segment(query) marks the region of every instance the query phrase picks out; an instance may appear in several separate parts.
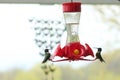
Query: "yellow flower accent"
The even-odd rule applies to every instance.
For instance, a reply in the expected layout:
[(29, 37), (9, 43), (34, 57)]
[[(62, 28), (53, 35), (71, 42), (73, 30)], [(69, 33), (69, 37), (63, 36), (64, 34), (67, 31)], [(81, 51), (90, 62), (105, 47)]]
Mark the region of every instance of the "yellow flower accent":
[(80, 52), (78, 49), (75, 49), (74, 52), (74, 54), (78, 55)]

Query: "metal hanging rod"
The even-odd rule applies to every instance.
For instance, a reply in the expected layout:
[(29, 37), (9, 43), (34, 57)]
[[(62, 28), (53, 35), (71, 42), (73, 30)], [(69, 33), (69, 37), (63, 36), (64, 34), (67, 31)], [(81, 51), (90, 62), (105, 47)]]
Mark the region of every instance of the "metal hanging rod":
[[(64, 2), (68, 2), (68, 0), (0, 0), (0, 3), (17, 3), (30, 4), (28, 3), (33, 4), (62, 4)], [(118, 4), (119, 5), (120, 4), (120, 0), (75, 0), (73, 1), (77, 2), (75, 1), (80, 2), (83, 4)], [(72, 1), (74, 0), (70, 0)]]

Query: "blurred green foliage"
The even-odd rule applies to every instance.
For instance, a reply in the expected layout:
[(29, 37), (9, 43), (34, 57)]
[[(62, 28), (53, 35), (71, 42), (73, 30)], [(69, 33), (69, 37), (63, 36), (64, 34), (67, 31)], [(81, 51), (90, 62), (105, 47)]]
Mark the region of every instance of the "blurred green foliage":
[[(120, 61), (119, 63), (120, 57), (120, 48), (119, 50), (111, 51), (113, 52), (108, 52), (105, 54), (103, 56), (106, 61), (106, 63), (100, 63), (100, 61), (98, 60), (84, 67), (80, 68), (72, 68), (71, 66), (67, 65), (61, 66), (63, 65), (59, 66), (55, 66), (55, 70), (53, 74), (54, 80), (116, 80), (120, 80)], [(15, 69), (3, 72), (0, 72), (0, 80), (53, 80), (51, 77), (52, 75), (51, 71), (47, 76), (44, 73), (44, 72), (41, 67), (42, 65), (43, 64), (38, 64), (36, 65), (32, 68), (33, 69), (27, 70)], [(47, 79), (45, 78), (47, 77)]]

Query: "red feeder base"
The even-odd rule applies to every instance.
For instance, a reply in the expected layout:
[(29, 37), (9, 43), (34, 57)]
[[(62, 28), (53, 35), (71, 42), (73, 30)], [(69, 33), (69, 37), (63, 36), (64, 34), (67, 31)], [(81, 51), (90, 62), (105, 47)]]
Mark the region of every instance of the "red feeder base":
[(80, 45), (80, 42), (71, 42), (73, 43), (69, 43), (62, 48), (61, 49), (60, 44), (58, 45), (55, 51), (51, 60), (51, 61), (55, 62), (53, 60), (55, 56), (58, 56), (62, 58), (63, 57), (66, 59), (58, 60), (56, 61), (64, 61), (69, 60), (70, 61), (79, 60), (83, 60), (92, 61), (94, 60), (85, 59), (82, 57), (90, 56), (94, 57), (93, 51), (92, 50), (88, 44), (86, 43), (84, 47), (81, 43)]

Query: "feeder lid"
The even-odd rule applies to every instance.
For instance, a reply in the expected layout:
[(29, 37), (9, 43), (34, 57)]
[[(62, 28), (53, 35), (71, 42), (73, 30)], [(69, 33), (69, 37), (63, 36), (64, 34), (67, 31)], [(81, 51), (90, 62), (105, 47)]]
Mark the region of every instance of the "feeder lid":
[(79, 2), (67, 2), (62, 4), (63, 6), (63, 12), (81, 12), (81, 3)]

